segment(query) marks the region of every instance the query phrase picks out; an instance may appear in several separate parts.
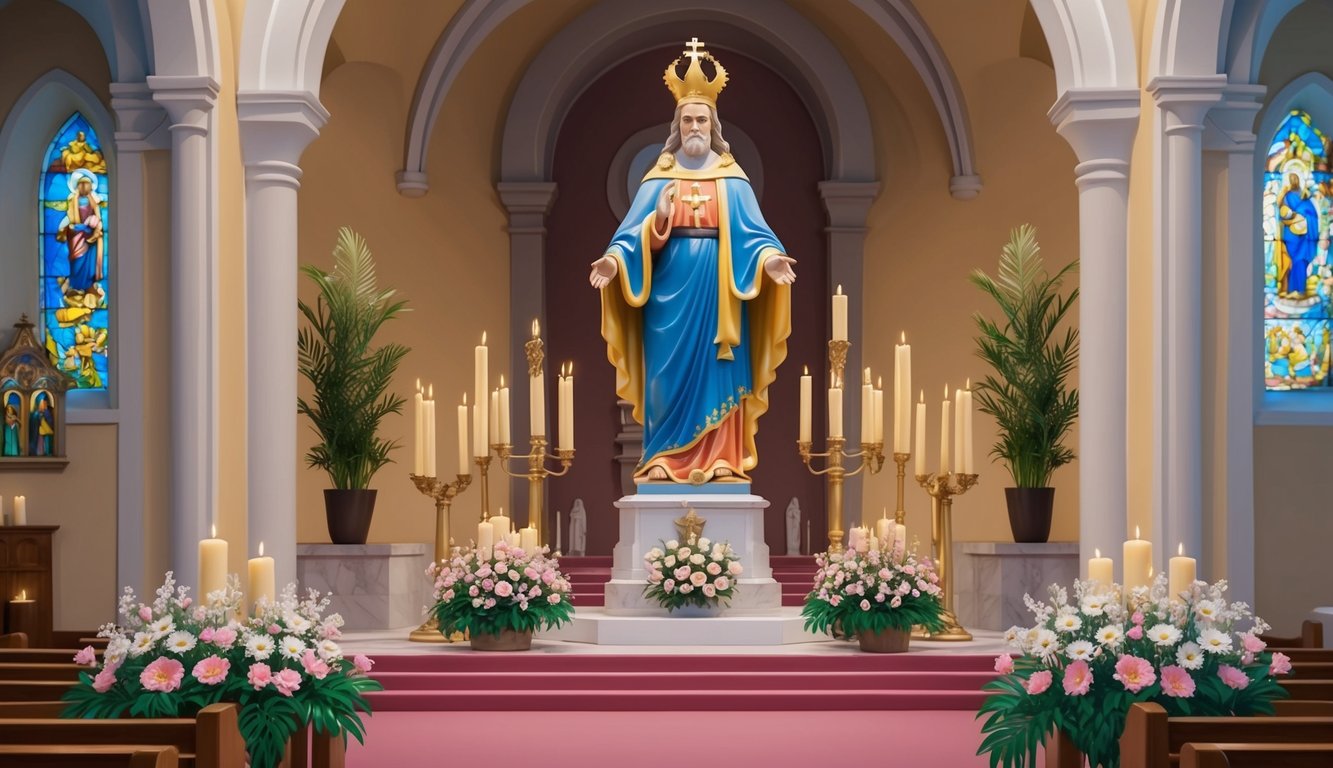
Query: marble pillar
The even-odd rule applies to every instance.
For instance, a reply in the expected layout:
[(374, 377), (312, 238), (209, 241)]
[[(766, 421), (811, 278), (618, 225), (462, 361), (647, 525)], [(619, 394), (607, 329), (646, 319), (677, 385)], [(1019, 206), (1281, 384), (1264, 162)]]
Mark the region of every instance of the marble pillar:
[(1036, 620), (1025, 607), (1024, 595), (1029, 594), (1037, 600), (1050, 603), (1048, 587), (1054, 583), (1071, 590), (1075, 578), (1082, 578), (1078, 542), (1015, 543), (1009, 542), (956, 542), (954, 546), (955, 570), (952, 578), (957, 618), (964, 628), (1003, 631), (1013, 626), (1030, 627)]
[(377, 543), (361, 545), (299, 544), (294, 547), (294, 573), (299, 578), (301, 589), (312, 588), (331, 597), (329, 612), (340, 614), (344, 620), (344, 631), (416, 627), (424, 618), (423, 609), (432, 603), (432, 582), (425, 572), (433, 556), (433, 545), (422, 543)]

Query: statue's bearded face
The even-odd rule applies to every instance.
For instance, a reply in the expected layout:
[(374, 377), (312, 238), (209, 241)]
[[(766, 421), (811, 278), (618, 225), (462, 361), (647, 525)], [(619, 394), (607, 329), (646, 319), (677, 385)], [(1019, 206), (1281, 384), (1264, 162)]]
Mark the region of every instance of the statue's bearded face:
[(705, 156), (710, 151), (710, 135), (711, 125), (710, 110), (705, 104), (686, 104), (681, 110), (679, 127), (682, 144), (682, 149), (686, 155), (693, 157)]

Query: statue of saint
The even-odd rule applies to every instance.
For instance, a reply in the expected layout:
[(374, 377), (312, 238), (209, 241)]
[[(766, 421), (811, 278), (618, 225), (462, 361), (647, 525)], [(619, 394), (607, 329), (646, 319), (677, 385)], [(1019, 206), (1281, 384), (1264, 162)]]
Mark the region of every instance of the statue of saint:
[(785, 512), (787, 555), (801, 555), (800, 538), (800, 527), (801, 511), (798, 498), (793, 496)]
[(1308, 281), (1311, 266), (1317, 254), (1319, 237), (1319, 214), (1298, 173), (1288, 173), (1287, 184), (1283, 191), (1279, 212), (1282, 252), (1278, 258), (1279, 270), (1278, 290), (1281, 296), (1291, 299), (1305, 299), (1308, 295)]
[[(785, 357), (790, 327), (790, 286), (795, 279), (792, 260), (761, 214), (749, 180), (729, 152), (716, 111), (717, 96), (727, 82), (727, 72), (696, 38), (688, 43), (685, 78), (678, 75), (679, 57), (666, 69), (665, 80), (677, 103), (669, 136), (656, 165), (645, 176), (625, 218), (602, 257), (593, 263), (589, 281), (602, 292), (602, 333), (617, 374), (617, 395), (633, 403), (634, 418), (644, 425), (644, 456), (636, 470), (636, 480), (701, 483), (717, 480), (749, 480), (745, 473), (757, 466), (755, 439), (758, 419), (768, 408), (768, 389)], [(710, 61), (716, 74), (709, 80), (701, 61)]]
[(570, 540), (569, 555), (581, 556), (586, 554), (587, 513), (582, 498), (576, 498), (573, 503), (570, 514)]

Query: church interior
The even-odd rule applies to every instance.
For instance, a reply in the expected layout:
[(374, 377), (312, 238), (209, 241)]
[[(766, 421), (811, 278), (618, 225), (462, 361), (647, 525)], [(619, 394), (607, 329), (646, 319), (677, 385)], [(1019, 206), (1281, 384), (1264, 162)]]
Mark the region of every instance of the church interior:
[[(1288, 743), (1246, 765), (1333, 765), (1333, 3), (1328, 0), (0, 0), (0, 761), (65, 757), (101, 738), (65, 730), (107, 717), (184, 717), (244, 739), (253, 765), (268, 756), (238, 691), (284, 703), (326, 691), (326, 675), (369, 704), (354, 729), (306, 720), (283, 765), (386, 765), (495, 755), (471, 733), (506, 721), (547, 765), (656, 765), (680, 734), (740, 765), (802, 765), (838, 752), (876, 765), (1143, 765), (1135, 717), (1157, 717), (1164, 735), (1186, 697), (1219, 726), (1180, 738), (1179, 765), (1206, 765), (1213, 742)], [(1140, 639), (1165, 627), (1142, 689), (1090, 633), (1086, 661), (1056, 626), (1060, 652), (1045, 653), (1024, 595), (1073, 608), (1036, 606), (1037, 623), (1119, 616), (1115, 629)], [(1090, 686), (1141, 694), (1124, 705), (1131, 728), (1087, 736), (1070, 719), (1036, 730), (1018, 754), (1000, 706), (1077, 707)], [(881, 590), (871, 630), (838, 610), (849, 565)], [(515, 558), (515, 619), (461, 589), (508, 578), (495, 559)], [(1203, 670), (1161, 649), (1205, 643), (1221, 606), (1235, 667), (1204, 647)], [(188, 743), (134, 765), (231, 764)], [(176, 642), (156, 619), (219, 623), (160, 653), (130, 643)], [(280, 605), (285, 634), (272, 658), (253, 649), (280, 625), (245, 623)], [(148, 602), (170, 572), (192, 598)], [(515, 654), (475, 650), (478, 638), (518, 636)], [(874, 653), (885, 621), (906, 652)], [(299, 601), (318, 590), (339, 623)], [(1311, 720), (1309, 731), (1282, 731), (1287, 715)], [(125, 697), (125, 711), (106, 709), (96, 695)]]

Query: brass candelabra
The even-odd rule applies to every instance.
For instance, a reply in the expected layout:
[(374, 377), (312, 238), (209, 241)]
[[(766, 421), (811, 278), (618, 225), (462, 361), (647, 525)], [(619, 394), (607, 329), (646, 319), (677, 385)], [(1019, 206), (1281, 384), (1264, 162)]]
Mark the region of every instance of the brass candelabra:
[(896, 478), (896, 488), (897, 494), (895, 512), (895, 523), (901, 525), (905, 524), (905, 488), (906, 466), (911, 457), (911, 453), (895, 451), (892, 456), (897, 467)]
[[(483, 457), (474, 457), (474, 460), (478, 467), (478, 473), (480, 477), (480, 516), (479, 521), (483, 522), (489, 519), (491, 515), (490, 512), (488, 478), (489, 467), (492, 460), (491, 456), (488, 455)], [(493, 444), (490, 448), (495, 449), (497, 446)]]
[[(846, 443), (844, 436), (830, 436), (826, 438), (827, 452), (817, 453), (812, 451), (812, 442), (798, 440), (798, 452), (807, 468), (816, 475), (827, 476), (827, 519), (829, 551), (841, 551), (844, 534), (842, 526), (843, 508), (843, 487), (846, 479), (866, 471), (870, 474), (878, 473), (882, 468), (885, 458), (883, 442), (862, 442), (860, 450), (850, 453), (844, 450)], [(829, 345), (829, 361), (833, 387), (843, 388), (845, 366), (851, 342), (844, 340), (830, 340)], [(814, 458), (826, 458), (824, 469), (818, 469), (811, 464)], [(853, 469), (844, 464), (848, 459), (861, 459)]]
[[(575, 449), (555, 448), (554, 457), (559, 463), (560, 469), (551, 469), (547, 467), (547, 439), (541, 435), (533, 435), (530, 439), (530, 452), (526, 454), (513, 454), (511, 444), (498, 444), (493, 446), (500, 461), (499, 467), (507, 476), (515, 478), (526, 478), (529, 483), (529, 496), (528, 525), (534, 525), (540, 520), (542, 525), (538, 526), (538, 536), (544, 539), (547, 526), (543, 517), (543, 483), (547, 477), (559, 477), (567, 474), (574, 460)], [(514, 471), (509, 468), (509, 459), (527, 460), (527, 469), (522, 471)]]
[[(449, 514), (454, 498), (465, 490), (471, 483), (471, 475), (461, 473), (454, 482), (445, 482), (435, 477), (411, 474), (410, 478), (421, 493), (432, 498), (435, 502), (436, 520), (434, 552), (434, 561), (437, 566), (450, 555)], [(409, 640), (416, 642), (453, 642), (452, 638), (441, 633), (436, 617), (432, 614), (422, 625), (410, 633)]]
[(958, 622), (954, 609), (952, 577), (952, 545), (953, 541), (951, 515), (952, 499), (965, 493), (977, 484), (979, 476), (973, 473), (929, 473), (915, 475), (916, 480), (932, 499), (932, 543), (942, 596), (946, 629), (936, 633), (917, 632), (913, 635), (924, 640), (947, 641), (966, 641), (974, 639)]

